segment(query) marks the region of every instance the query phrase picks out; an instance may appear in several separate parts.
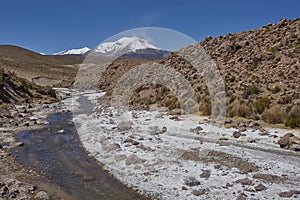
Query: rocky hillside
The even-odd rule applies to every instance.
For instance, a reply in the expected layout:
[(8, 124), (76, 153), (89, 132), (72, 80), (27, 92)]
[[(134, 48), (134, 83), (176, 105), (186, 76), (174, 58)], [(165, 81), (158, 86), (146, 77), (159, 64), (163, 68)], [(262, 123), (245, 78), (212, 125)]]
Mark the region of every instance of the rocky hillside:
[(0, 67), (5, 69), (7, 71), (15, 72), (17, 76), (24, 78), (37, 84), (47, 86), (56, 86), (65, 87), (70, 86), (76, 75), (78, 68), (77, 64), (81, 64), (84, 58), (83, 56), (79, 56), (43, 55), (20, 47), (8, 45), (0, 45)]
[[(263, 120), (270, 123), (285, 123), (290, 126), (295, 127), (300, 127), (300, 61), (300, 19), (296, 19), (288, 21), (284, 19), (275, 24), (269, 24), (261, 28), (236, 34), (231, 34), (216, 38), (208, 37), (197, 45), (193, 45), (189, 47), (191, 51), (195, 48), (202, 47), (210, 55), (217, 65), (225, 82), (226, 90), (228, 99), (227, 116), (232, 117), (237, 116)], [(211, 106), (207, 88), (200, 74), (185, 60), (174, 53), (160, 63), (171, 66), (184, 75), (190, 82), (199, 99), (200, 107), (200, 112), (205, 115), (210, 114)], [(132, 98), (132, 104), (135, 108), (141, 106), (147, 108), (151, 104), (157, 103), (170, 108), (175, 108), (179, 106), (176, 98), (164, 87), (157, 85), (147, 85), (138, 89)], [(111, 80), (112, 83), (117, 80)]]
[(49, 87), (47, 87), (39, 86), (28, 81), (28, 80), (17, 77), (14, 73), (8, 72), (6, 72), (2, 69), (0, 69), (0, 109), (5, 108), (7, 104), (12, 103), (18, 103), (38, 101), (45, 103), (50, 103), (54, 101), (56, 101), (56, 95), (54, 91)]

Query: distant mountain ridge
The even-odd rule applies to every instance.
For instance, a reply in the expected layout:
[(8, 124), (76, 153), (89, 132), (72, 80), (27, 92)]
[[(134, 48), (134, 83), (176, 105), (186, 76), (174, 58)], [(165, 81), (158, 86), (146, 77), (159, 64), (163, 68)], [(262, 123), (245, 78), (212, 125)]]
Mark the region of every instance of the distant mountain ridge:
[(123, 37), (113, 42), (107, 42), (103, 43), (96, 47), (94, 51), (98, 53), (107, 54), (115, 54), (121, 52), (127, 53), (128, 52), (136, 52), (137, 50), (144, 49), (159, 49), (153, 45), (146, 40), (136, 37)]
[(135, 36), (133, 37), (123, 37), (115, 41), (111, 42), (104, 42), (99, 45), (93, 50), (87, 47), (82, 48), (78, 49), (73, 49), (62, 51), (52, 55), (71, 55), (75, 56), (76, 55), (87, 56), (91, 52), (95, 56), (100, 56), (98, 57), (104, 56), (120, 58), (133, 59), (143, 59), (156, 60), (165, 58), (169, 56), (170, 52), (165, 50), (160, 49), (144, 39)]
[(84, 48), (72, 49), (63, 51), (57, 52), (59, 53), (55, 53), (52, 55), (81, 55), (85, 54), (90, 51), (91, 51), (91, 49), (87, 47), (82, 47)]

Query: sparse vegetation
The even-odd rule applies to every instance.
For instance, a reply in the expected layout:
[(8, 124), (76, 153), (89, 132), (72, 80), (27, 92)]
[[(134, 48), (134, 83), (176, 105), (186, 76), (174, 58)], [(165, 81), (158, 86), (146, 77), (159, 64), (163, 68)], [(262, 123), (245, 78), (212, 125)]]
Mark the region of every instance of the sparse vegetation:
[(275, 47), (271, 47), (266, 50), (269, 52), (275, 53), (278, 52), (278, 49)]
[(268, 109), (265, 110), (262, 114), (262, 119), (266, 122), (273, 124), (283, 123), (286, 117), (286, 113), (284, 108), (283, 108), (279, 105), (274, 105)]
[[(5, 103), (10, 103), (18, 101), (31, 102), (29, 101), (39, 100), (50, 103), (51, 102), (56, 101), (56, 94), (54, 90), (53, 91), (51, 87), (47, 87), (39, 86), (24, 79), (17, 77), (15, 73), (7, 72), (5, 72), (2, 68), (0, 71), (0, 84), (1, 86), (0, 90), (3, 95), (0, 95), (0, 99)], [(12, 91), (8, 92), (6, 91), (8, 90), (13, 90), (13, 93)]]
[(295, 47), (298, 47), (300, 44), (300, 39), (298, 39), (294, 44)]
[(271, 92), (274, 94), (275, 94), (281, 91), (281, 89), (279, 85), (275, 85), (271, 88)]
[(286, 126), (292, 128), (300, 128), (300, 118), (293, 118), (289, 119), (284, 123), (285, 125)]
[(257, 86), (251, 85), (253, 86), (248, 87), (244, 92), (242, 95), (242, 96), (244, 99), (248, 99), (250, 95), (256, 94), (260, 94), (258, 93), (260, 92)]
[(268, 108), (269, 108), (271, 102), (269, 98), (267, 97), (263, 97), (259, 98), (255, 103), (254, 101), (254, 106), (253, 104), (255, 110), (260, 114), (262, 114), (265, 109)]
[(249, 117), (251, 114), (251, 110), (247, 104), (245, 102), (241, 101), (240, 101), (236, 99), (236, 100), (231, 103), (228, 107), (228, 116), (231, 117)]

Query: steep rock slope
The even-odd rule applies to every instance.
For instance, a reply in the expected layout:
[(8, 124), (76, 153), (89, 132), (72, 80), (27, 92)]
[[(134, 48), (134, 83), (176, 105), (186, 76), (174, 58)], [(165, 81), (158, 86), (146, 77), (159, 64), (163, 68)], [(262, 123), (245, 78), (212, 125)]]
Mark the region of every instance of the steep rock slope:
[[(188, 47), (192, 52), (194, 48), (204, 48), (206, 52), (210, 55), (217, 65), (225, 83), (227, 99), (227, 116), (232, 117), (237, 116), (264, 120), (271, 123), (280, 123), (295, 119), (300, 118), (300, 45), (300, 19), (296, 19), (288, 21), (284, 19), (275, 24), (269, 24), (261, 28), (250, 31), (222, 36), (216, 38), (208, 37), (203, 41), (198, 44)], [(211, 108), (211, 103), (209, 97), (209, 92), (201, 75), (201, 72), (197, 72), (194, 67), (175, 52), (165, 59), (159, 62), (177, 70), (190, 82), (199, 99), (200, 107), (200, 112), (205, 115), (210, 114)], [(139, 107), (148, 108), (150, 104), (158, 104), (169, 107), (171, 109), (180, 107), (177, 100), (168, 89), (158, 85), (146, 85), (138, 89), (132, 98), (132, 106)]]

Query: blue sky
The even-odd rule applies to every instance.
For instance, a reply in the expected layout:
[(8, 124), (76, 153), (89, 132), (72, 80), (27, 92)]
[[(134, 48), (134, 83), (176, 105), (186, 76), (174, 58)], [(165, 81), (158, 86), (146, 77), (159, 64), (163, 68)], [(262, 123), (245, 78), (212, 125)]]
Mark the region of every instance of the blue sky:
[(144, 27), (160, 27), (172, 29), (184, 33), (199, 42), (209, 35), (216, 37), (222, 35), (249, 30), (265, 25), (270, 22), (275, 24), (282, 18), (292, 19), (300, 16), (300, 0), (231, 0), (223, 1), (211, 0), (207, 1), (195, 0), (87, 0), (83, 1), (69, 0), (2, 0), (0, 7), (0, 44), (8, 44), (17, 45), (35, 51), (45, 53), (52, 53), (67, 49), (87, 46), (93, 48), (107, 38), (120, 32), (135, 28)]

